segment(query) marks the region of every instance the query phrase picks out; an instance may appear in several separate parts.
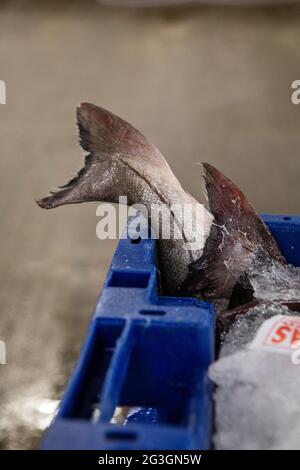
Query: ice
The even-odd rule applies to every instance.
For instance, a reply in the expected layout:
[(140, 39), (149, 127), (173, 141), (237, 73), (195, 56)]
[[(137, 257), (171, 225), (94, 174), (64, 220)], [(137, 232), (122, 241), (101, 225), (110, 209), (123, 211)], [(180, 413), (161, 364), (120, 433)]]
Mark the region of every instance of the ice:
[(254, 296), (258, 299), (271, 301), (282, 300), (289, 301), (296, 300), (300, 300), (300, 269), (290, 265), (284, 265), (272, 259), (268, 259), (268, 260), (258, 257), (248, 272), (248, 277), (254, 291)]
[(274, 302), (269, 304), (261, 304), (248, 310), (247, 313), (237, 316), (237, 318), (226, 335), (220, 351), (220, 357), (238, 352), (245, 348), (245, 346), (253, 340), (257, 331), (264, 321), (278, 314), (285, 315), (297, 314), (298, 313), (292, 313), (287, 307)]
[(210, 377), (217, 386), (215, 393), (215, 429), (214, 444), (216, 449), (300, 449), (300, 365), (294, 365), (289, 354), (276, 353), (260, 349), (249, 349), (248, 344), (252, 341), (263, 322), (274, 315), (300, 316), (298, 312), (292, 312), (285, 307), (275, 303), (270, 305), (264, 305), (253, 308), (235, 322), (226, 336), (221, 351), (220, 358), (210, 367)]

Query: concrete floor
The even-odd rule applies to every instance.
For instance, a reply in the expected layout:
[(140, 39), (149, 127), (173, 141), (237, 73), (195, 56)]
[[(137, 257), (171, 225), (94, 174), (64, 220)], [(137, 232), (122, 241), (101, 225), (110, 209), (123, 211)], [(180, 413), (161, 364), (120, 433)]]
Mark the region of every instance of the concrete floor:
[(272, 212), (299, 213), (299, 149), (300, 107), (290, 104), (291, 82), (300, 78), (300, 6), (276, 8), (199, 8), (152, 11), (133, 11), (101, 7), (94, 2), (50, 2), (38, 7), (38, 2), (8, 1), (0, 5), (0, 78), (7, 84), (7, 104), (0, 106), (1, 193), (0, 338), (7, 343), (7, 365), (0, 366), (0, 442), (2, 448), (35, 448), (66, 383), (83, 340), (93, 307), (111, 258), (115, 242), (98, 242), (95, 233), (96, 224), (95, 205), (65, 207), (49, 212), (39, 210), (33, 199), (46, 193), (51, 186), (60, 184), (79, 167), (82, 153), (77, 143), (73, 110), (79, 101), (90, 101), (108, 108), (136, 125), (160, 147), (186, 188), (196, 196), (200, 195), (200, 171), (195, 163), (204, 160), (217, 166), (241, 186), (259, 211)]

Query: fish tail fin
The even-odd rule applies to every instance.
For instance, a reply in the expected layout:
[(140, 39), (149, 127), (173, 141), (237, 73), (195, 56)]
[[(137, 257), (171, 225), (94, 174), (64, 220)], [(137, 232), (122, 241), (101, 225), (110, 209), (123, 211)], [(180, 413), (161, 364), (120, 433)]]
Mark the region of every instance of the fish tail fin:
[[(190, 273), (180, 289), (184, 295), (193, 295), (198, 291), (206, 300), (225, 299), (229, 300), (237, 283), (241, 281), (246, 285), (248, 280), (243, 281), (243, 277), (254, 260), (263, 253), (267, 257), (282, 263), (286, 263), (275, 240), (267, 227), (238, 187), (218, 170), (208, 163), (203, 163), (204, 177), (210, 210), (214, 217), (214, 220), (210, 235), (207, 241), (201, 258), (190, 265)], [(250, 296), (247, 294), (247, 302)]]
[(102, 108), (89, 103), (82, 103), (77, 109), (77, 121), (79, 132), (79, 138), (82, 148), (90, 153), (85, 157), (85, 164), (75, 177), (61, 187), (55, 192), (46, 197), (36, 201), (40, 207), (48, 209), (67, 204), (79, 203), (89, 201), (102, 201), (117, 202), (122, 192), (125, 196), (127, 188), (122, 186), (120, 177), (117, 185), (115, 177), (123, 162), (137, 156), (149, 163), (149, 160), (163, 158), (156, 148), (150, 143), (146, 139), (141, 133), (128, 123), (112, 113)]

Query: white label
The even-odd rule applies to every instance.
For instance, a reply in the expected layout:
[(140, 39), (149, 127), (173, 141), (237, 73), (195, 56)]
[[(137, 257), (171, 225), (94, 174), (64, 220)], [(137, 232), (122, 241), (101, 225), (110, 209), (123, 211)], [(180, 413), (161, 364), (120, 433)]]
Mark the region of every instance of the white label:
[(299, 345), (300, 341), (300, 316), (292, 316), (276, 315), (264, 322), (259, 329), (253, 341), (247, 346), (252, 349), (261, 349), (283, 353), (292, 354)]

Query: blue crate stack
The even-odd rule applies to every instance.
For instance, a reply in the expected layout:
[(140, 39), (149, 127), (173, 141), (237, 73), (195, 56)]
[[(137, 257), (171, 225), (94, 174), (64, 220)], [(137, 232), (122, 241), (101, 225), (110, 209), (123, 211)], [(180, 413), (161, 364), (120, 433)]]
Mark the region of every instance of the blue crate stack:
[[(84, 346), (61, 403), (56, 417), (45, 435), (42, 449), (132, 450), (179, 450), (210, 449), (213, 421), (212, 385), (208, 378), (208, 367), (214, 359), (215, 319), (213, 305), (193, 299), (161, 296), (157, 294), (158, 271), (157, 266), (156, 241), (147, 237), (148, 229), (144, 226), (141, 239), (133, 240), (124, 237), (119, 243), (95, 310)], [(300, 266), (300, 217), (263, 215), (264, 220), (270, 228), (289, 262)], [(123, 425), (111, 423), (116, 407), (135, 407)]]

